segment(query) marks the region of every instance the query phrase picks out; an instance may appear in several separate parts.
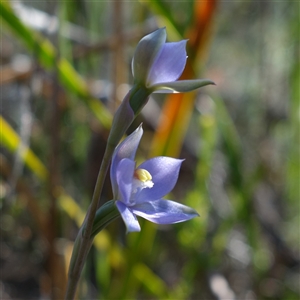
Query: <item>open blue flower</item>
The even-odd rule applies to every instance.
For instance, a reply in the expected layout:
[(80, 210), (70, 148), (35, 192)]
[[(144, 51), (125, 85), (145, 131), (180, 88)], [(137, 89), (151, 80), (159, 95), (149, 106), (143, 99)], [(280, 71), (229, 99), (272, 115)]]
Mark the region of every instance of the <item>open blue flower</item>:
[(199, 215), (196, 211), (191, 208), (169, 200), (161, 199), (173, 189), (177, 181), (182, 160), (168, 157), (156, 157), (148, 160), (137, 167), (134, 160), (137, 148), (143, 133), (141, 126), (116, 147), (114, 153), (110, 173), (115, 203), (126, 225), (128, 232), (140, 231), (140, 226), (136, 216), (140, 216), (152, 222), (159, 224), (171, 224), (185, 221)]

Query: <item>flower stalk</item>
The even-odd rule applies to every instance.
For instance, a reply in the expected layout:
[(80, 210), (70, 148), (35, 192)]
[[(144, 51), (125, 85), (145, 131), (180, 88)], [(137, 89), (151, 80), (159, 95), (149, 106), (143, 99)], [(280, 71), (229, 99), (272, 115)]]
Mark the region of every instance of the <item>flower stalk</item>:
[(72, 300), (74, 299), (77, 287), (84, 264), (89, 251), (93, 242), (93, 238), (92, 236), (93, 230), (93, 226), (98, 206), (99, 199), (102, 192), (104, 182), (109, 166), (114, 149), (116, 145), (108, 142), (106, 148), (105, 152), (98, 175), (96, 184), (91, 204), (87, 213), (86, 217), (80, 230), (75, 241), (74, 248), (72, 255), (68, 277), (68, 283), (67, 290), (65, 298), (67, 300)]

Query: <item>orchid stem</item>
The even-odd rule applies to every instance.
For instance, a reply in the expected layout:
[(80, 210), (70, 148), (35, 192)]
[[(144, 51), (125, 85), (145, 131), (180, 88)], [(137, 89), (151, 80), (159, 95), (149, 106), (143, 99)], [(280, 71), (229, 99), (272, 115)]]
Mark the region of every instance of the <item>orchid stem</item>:
[[(77, 287), (84, 264), (89, 251), (93, 241), (93, 238), (91, 237), (94, 220), (103, 186), (104, 181), (108, 170), (113, 152), (118, 141), (112, 143), (109, 136), (104, 156), (100, 167), (94, 192), (91, 204), (88, 211), (86, 218), (82, 226), (79, 231), (78, 235), (75, 242), (70, 265), (68, 283), (65, 299), (68, 300), (72, 300), (74, 299)], [(78, 250), (76, 246), (79, 246)]]

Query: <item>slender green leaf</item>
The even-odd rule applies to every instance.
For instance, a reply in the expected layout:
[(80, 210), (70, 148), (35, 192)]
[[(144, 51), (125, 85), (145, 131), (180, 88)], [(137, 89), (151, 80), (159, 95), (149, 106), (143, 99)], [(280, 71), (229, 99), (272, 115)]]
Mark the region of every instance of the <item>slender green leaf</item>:
[(46, 180), (48, 176), (48, 172), (46, 168), (35, 154), (27, 146), (22, 144), (19, 136), (18, 135), (2, 116), (0, 116), (0, 143), (6, 147), (12, 152), (15, 152), (19, 154), (27, 167), (39, 178), (42, 180)]

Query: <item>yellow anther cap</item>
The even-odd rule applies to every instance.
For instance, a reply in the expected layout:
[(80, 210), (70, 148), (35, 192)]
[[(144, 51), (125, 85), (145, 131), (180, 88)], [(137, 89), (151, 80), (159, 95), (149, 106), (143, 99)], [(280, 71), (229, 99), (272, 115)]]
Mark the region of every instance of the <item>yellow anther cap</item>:
[(150, 180), (152, 180), (152, 176), (151, 175), (147, 170), (143, 169), (136, 169), (134, 173), (134, 177), (142, 182), (152, 181)]

